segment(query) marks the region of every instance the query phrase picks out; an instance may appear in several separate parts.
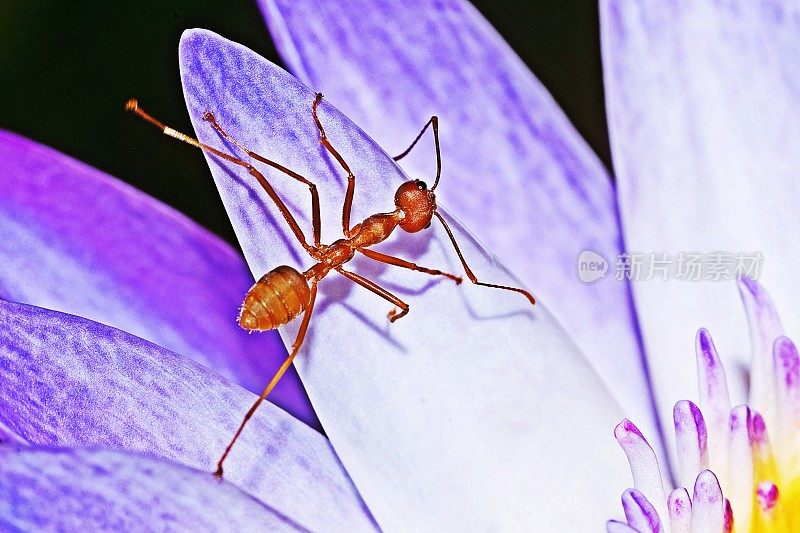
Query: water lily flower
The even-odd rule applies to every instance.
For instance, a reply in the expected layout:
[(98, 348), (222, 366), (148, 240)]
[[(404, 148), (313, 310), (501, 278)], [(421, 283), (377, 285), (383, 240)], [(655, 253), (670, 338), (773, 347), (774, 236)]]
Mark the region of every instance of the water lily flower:
[[(618, 189), (542, 87), (472, 6), (460, 1), (389, 3), (352, 1), (318, 4), (264, 0), (262, 10), (290, 69), (305, 83), (328, 94), (319, 111), (329, 136), (357, 175), (353, 220), (393, 208), (393, 190), (407, 178), (381, 147), (399, 154), (433, 113), (440, 116), (445, 169), (440, 188), (442, 210), (472, 268), (483, 280), (513, 284), (517, 280), (464, 229), (474, 230), (541, 300), (533, 310), (515, 295), (464, 284), (458, 286), (361, 260), (351, 267), (409, 301), (412, 313), (389, 328), (386, 303), (344, 279), (325, 279), (297, 369), (329, 441), (270, 404), (261, 410), (227, 463), (227, 478), (303, 528), (494, 529), (588, 530), (614, 514), (614, 499), (626, 486), (624, 461), (608, 434), (623, 415), (641, 422), (645, 434), (659, 434), (636, 319), (640, 315), (657, 399), (683, 398), (688, 364), (680, 337), (701, 318), (740, 342), (743, 319), (730, 308), (724, 283), (698, 297), (708, 284), (683, 284), (690, 297), (652, 287), (659, 281), (635, 284), (633, 301), (626, 284), (607, 277), (585, 284), (576, 274), (577, 256), (588, 250), (610, 261), (623, 250), (622, 233), (640, 250), (761, 250), (767, 258), (789, 259), (764, 278), (782, 289), (796, 287), (787, 273), (795, 247), (789, 232), (757, 232), (777, 220), (792, 228), (790, 165), (782, 152), (793, 145), (793, 71), (777, 60), (794, 50), (794, 17), (776, 8), (768, 13), (701, 2), (690, 12), (611, 1), (601, 3), (610, 122)], [(212, 363), (199, 365), (155, 345), (85, 319), (20, 304), (0, 305), (3, 336), (0, 366), (14, 387), (4, 387), (0, 427), (7, 438), (31, 444), (109, 446), (148, 452), (207, 471), (252, 395), (216, 375)], [(209, 110), (239, 143), (314, 179), (320, 191), (324, 242), (339, 238), (346, 176), (324, 150), (310, 113), (314, 91), (245, 48), (201, 29), (183, 36), (179, 52), (184, 90), (198, 139), (223, 151), (237, 152), (201, 118)], [(211, 155), (208, 161), (254, 277), (283, 263), (307, 269), (310, 260), (258, 184), (247, 173)], [(661, 507), (692, 504), (691, 527), (708, 531), (737, 514), (734, 494), (727, 512), (716, 472), (700, 473), (691, 494), (677, 492), (670, 501), (653, 497), (656, 470), (650, 468), (623, 497), (628, 524), (612, 523), (610, 528), (656, 529)], [(399, 235), (382, 250), (430, 267), (459, 271), (460, 265), (441, 227), (418, 235)], [(266, 172), (306, 229), (310, 227), (308, 190), (277, 173)], [(758, 103), (767, 105), (769, 127), (723, 138), (708, 133), (739, 131), (718, 126), (753, 111)], [(433, 152), (421, 144), (404, 166), (410, 176), (424, 178), (434, 169)], [(768, 95), (742, 96), (742, 73), (774, 82)], [(626, 425), (633, 447), (654, 464), (663, 444), (657, 437), (649, 447)], [(780, 502), (780, 483), (771, 478), (758, 485), (754, 498)], [(693, 96), (712, 101), (726, 113), (691, 113)], [(752, 169), (780, 184), (751, 190)], [(744, 450), (748, 416), (744, 418), (734, 443)], [(745, 212), (748, 226), (717, 221), (727, 212), (738, 221)], [(729, 375), (733, 397), (742, 395), (741, 379)], [(297, 323), (281, 329), (285, 341), (293, 341)], [(682, 52), (689, 41), (700, 59), (697, 64)], [(659, 104), (680, 101), (682, 114)], [(732, 152), (746, 165), (731, 169)], [(767, 414), (769, 401), (752, 404)], [(725, 186), (732, 175), (739, 190)]]
[[(725, 369), (708, 330), (699, 330), (696, 341), (699, 394), (699, 406), (687, 399), (676, 403), (673, 412), (677, 457), (677, 487), (667, 496), (664, 492), (663, 477), (654, 452), (638, 428), (626, 418), (616, 427), (615, 435), (630, 461), (635, 488), (624, 493), (622, 500), (627, 522), (609, 521), (608, 531), (626, 531), (626, 526), (642, 532), (674, 531), (732, 531), (735, 524), (737, 531), (796, 531), (800, 520), (797, 513), (800, 482), (797, 442), (800, 435), (800, 356), (794, 342), (780, 334), (780, 323), (773, 303), (762, 287), (754, 280), (741, 278), (740, 289), (750, 322), (755, 361), (769, 372), (751, 374), (750, 390), (761, 390), (771, 398), (761, 413), (744, 404), (732, 408)], [(691, 497), (687, 489), (693, 489)]]

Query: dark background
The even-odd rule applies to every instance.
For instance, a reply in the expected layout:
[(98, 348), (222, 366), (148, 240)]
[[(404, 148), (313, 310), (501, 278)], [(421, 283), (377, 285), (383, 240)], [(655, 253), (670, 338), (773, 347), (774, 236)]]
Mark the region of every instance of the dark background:
[[(187, 214), (238, 247), (235, 237), (201, 153), (165, 138), (122, 111), (125, 100), (136, 96), (148, 110), (180, 131), (193, 131), (184, 105), (178, 67), (177, 44), (184, 28), (205, 27), (248, 47), (281, 65), (257, 6), (251, 1), (172, 0), (152, 1), (144, 0), (127, 7), (111, 0), (103, 2), (58, 2), (43, 0), (0, 0), (0, 126), (55, 148), (118, 177)], [(597, 2), (590, 0), (472, 0), (475, 5), (498, 30), (545, 85), (607, 166), (610, 159), (605, 121), (600, 60)]]

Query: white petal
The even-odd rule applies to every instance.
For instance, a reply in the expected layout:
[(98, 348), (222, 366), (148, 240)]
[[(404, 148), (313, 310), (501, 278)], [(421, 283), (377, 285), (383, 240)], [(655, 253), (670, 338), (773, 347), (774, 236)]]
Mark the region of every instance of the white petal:
[[(308, 86), (320, 91), (392, 155), (401, 153), (433, 114), (439, 115), (443, 162), (442, 185), (437, 191), (443, 203), (527, 285), (533, 288), (593, 364), (623, 408), (649, 436), (657, 434), (628, 285), (615, 279), (615, 263), (621, 244), (614, 189), (608, 173), (545, 88), (483, 16), (467, 0), (409, 0), (405, 1), (341, 0), (333, 3), (310, 0), (259, 0), (277, 47), (292, 71)], [(418, 149), (400, 163), (414, 177), (429, 177), (435, 168), (429, 131)], [(605, 258), (606, 275), (586, 284), (578, 274), (578, 261), (584, 251), (594, 252)]]
[[(795, 1), (781, 0), (770, 2), (720, 2), (713, 0), (682, 2), (604, 0), (601, 4), (602, 38), (609, 126), (627, 249), (646, 252), (761, 253), (763, 285), (771, 290), (790, 336), (800, 334), (800, 314), (789, 314), (800, 300), (800, 282), (795, 269), (800, 260), (800, 211), (796, 207), (800, 198), (800, 62), (800, 12)], [(641, 281), (633, 287), (656, 390), (666, 424), (667, 406), (694, 393), (690, 338), (699, 326), (713, 330), (727, 364), (732, 395), (736, 403), (745, 401), (744, 374), (737, 370), (749, 363), (747, 328), (733, 282)]]
[[(297, 362), (298, 370), (335, 449), (378, 522), (386, 529), (505, 529), (534, 524), (541, 529), (557, 529), (566, 523), (578, 529), (597, 527), (597, 516), (609, 515), (624, 484), (624, 462), (607, 435), (619, 410), (583, 357), (542, 305), (532, 306), (518, 294), (434, 279), (421, 274), (359, 261), (350, 266), (411, 302), (411, 314), (391, 326), (387, 322), (388, 302), (334, 274), (320, 284), (320, 296), (306, 342)], [(201, 115), (208, 109), (243, 145), (286, 164), (317, 182), (321, 196), (323, 240), (329, 242), (341, 234), (341, 212), (345, 175), (320, 145), (310, 109), (315, 94), (280, 69), (241, 46), (201, 29), (186, 32), (181, 44), (181, 67), (189, 111), (201, 140), (228, 150)], [(312, 264), (253, 177), (210, 156), (208, 160), (252, 270), (259, 276), (283, 263), (306, 269)], [(329, 138), (358, 176), (352, 216), (355, 222), (372, 213), (393, 209), (393, 191), (406, 178), (385, 153), (325, 100), (319, 110)], [(462, 270), (443, 231), (437, 224), (419, 235), (399, 236), (380, 248), (433, 268)], [(484, 280), (517, 284), (451, 217), (447, 217), (474, 271)], [(266, 173), (308, 229), (309, 190), (275, 171)], [(296, 322), (281, 331), (290, 342), (298, 326)]]

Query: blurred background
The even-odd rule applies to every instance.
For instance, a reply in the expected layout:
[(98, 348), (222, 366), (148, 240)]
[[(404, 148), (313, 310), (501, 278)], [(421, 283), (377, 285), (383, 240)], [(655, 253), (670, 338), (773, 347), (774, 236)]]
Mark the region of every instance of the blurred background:
[[(177, 46), (182, 30), (193, 27), (207, 28), (244, 45), (276, 63), (281, 64), (256, 4), (247, 0), (144, 0), (126, 7), (123, 2), (54, 2), (50, 0), (1, 0), (0, 5), (0, 128), (14, 131), (112, 174), (185, 213), (239, 248), (201, 152), (166, 138), (122, 110), (126, 99), (136, 97), (148, 111), (179, 130), (193, 132), (184, 105), (178, 67)], [(593, 0), (472, 0), (477, 7), (546, 86), (607, 167), (610, 163), (602, 90), (597, 5)]]

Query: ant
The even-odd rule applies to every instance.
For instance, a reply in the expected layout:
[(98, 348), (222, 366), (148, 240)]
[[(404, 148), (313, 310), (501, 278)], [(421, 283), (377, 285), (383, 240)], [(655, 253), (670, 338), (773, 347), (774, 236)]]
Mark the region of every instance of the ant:
[(408, 155), (428, 128), (432, 126), (437, 162), (436, 178), (430, 190), (422, 180), (410, 180), (400, 185), (394, 196), (395, 210), (371, 215), (362, 222), (351, 226), (350, 218), (355, 186), (355, 176), (344, 159), (330, 142), (316, 111), (324, 95), (317, 92), (312, 105), (312, 114), (318, 130), (321, 143), (347, 174), (347, 186), (342, 215), (343, 238), (326, 245), (320, 243), (321, 227), (319, 198), (316, 185), (306, 178), (284, 166), (251, 151), (237, 142), (219, 125), (211, 112), (205, 112), (203, 118), (227, 141), (254, 159), (285, 174), (309, 187), (312, 202), (313, 245), (309, 244), (302, 230), (284, 202), (261, 172), (248, 162), (212, 147), (167, 126), (141, 109), (135, 99), (128, 100), (125, 109), (157, 127), (165, 134), (242, 167), (259, 182), (278, 209), (301, 245), (316, 263), (303, 273), (290, 266), (282, 265), (267, 273), (256, 282), (246, 295), (238, 319), (240, 326), (249, 331), (267, 331), (288, 323), (303, 312), (303, 318), (290, 353), (247, 413), (219, 460), (214, 475), (220, 479), (223, 474), (223, 463), (250, 418), (270, 393), (292, 363), (304, 340), (315, 303), (318, 282), (333, 270), (397, 306), (388, 313), (389, 322), (394, 322), (409, 313), (409, 305), (377, 284), (342, 267), (358, 253), (379, 262), (453, 280), (457, 285), (463, 281), (459, 276), (438, 270), (423, 267), (411, 262), (375, 251), (371, 247), (386, 240), (397, 227), (409, 233), (415, 233), (430, 227), (434, 216), (441, 222), (470, 281), (476, 285), (519, 292), (535, 305), (535, 298), (527, 291), (519, 288), (480, 282), (467, 264), (450, 229), (442, 216), (438, 213), (434, 191), (438, 185), (441, 174), (441, 157), (437, 116), (432, 116), (408, 148), (393, 160), (398, 161)]

